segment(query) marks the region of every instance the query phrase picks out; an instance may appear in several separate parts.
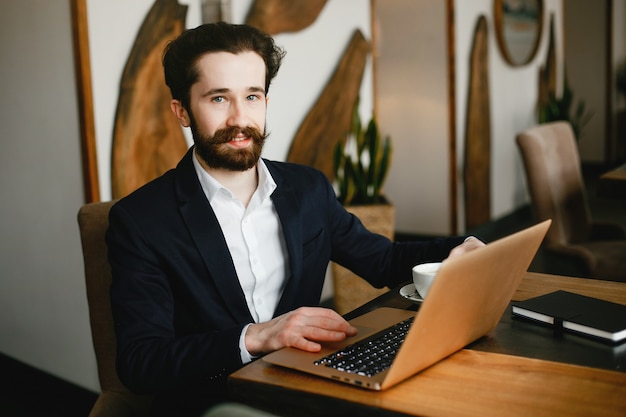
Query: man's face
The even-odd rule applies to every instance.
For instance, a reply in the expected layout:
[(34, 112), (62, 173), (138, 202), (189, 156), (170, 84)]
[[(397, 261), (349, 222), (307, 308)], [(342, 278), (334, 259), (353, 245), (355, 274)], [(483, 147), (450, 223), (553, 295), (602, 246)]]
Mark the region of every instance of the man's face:
[(191, 127), (198, 156), (210, 167), (239, 171), (246, 170), (253, 167), (260, 157), (265, 136), (265, 122), (267, 103), (264, 86), (266, 69), (263, 59), (255, 52), (245, 52), (237, 55), (223, 52), (205, 54), (196, 64), (200, 78), (190, 89), (190, 109), (189, 114), (179, 105), (172, 104), (172, 108), (182, 124)]

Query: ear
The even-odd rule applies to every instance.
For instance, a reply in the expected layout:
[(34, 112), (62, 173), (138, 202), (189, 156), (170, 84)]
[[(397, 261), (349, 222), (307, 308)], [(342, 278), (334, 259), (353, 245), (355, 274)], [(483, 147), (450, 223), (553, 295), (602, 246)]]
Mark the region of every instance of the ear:
[(190, 119), (187, 111), (179, 100), (173, 99), (170, 103), (170, 108), (178, 120), (182, 127), (190, 127)]

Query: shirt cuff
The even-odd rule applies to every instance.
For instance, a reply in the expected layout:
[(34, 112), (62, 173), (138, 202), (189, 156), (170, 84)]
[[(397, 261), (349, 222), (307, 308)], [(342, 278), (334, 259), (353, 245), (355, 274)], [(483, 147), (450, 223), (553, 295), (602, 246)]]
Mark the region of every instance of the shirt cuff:
[(242, 362), (244, 365), (250, 362), (254, 359), (255, 359), (247, 350), (245, 344), (245, 335), (250, 324), (247, 324), (242, 330), (241, 335), (240, 333), (239, 344), (240, 354)]

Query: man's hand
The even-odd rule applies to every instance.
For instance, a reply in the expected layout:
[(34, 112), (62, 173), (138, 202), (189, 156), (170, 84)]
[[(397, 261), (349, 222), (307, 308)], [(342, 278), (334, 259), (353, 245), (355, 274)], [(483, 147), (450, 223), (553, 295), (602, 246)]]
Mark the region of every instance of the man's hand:
[(346, 337), (353, 336), (357, 333), (357, 329), (353, 327), (337, 313), (330, 309), (318, 307), (302, 307), (264, 323), (252, 324), (248, 327), (245, 337), (246, 348), (251, 355), (256, 356), (267, 353), (289, 346), (311, 352), (318, 352), (321, 348), (320, 342), (336, 342), (344, 340)]
[(466, 239), (465, 242), (452, 249), (449, 254), (449, 258), (455, 257), (479, 248), (485, 246), (485, 243), (475, 237), (471, 236)]

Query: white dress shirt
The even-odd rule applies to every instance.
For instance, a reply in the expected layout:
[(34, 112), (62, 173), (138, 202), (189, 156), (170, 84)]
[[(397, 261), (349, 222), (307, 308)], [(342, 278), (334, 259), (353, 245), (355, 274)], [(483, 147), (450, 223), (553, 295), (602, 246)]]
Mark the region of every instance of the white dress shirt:
[[(286, 278), (289, 274), (288, 254), (278, 214), (270, 197), (276, 185), (264, 162), (260, 159), (257, 165), (258, 185), (247, 207), (228, 190), (202, 168), (194, 152), (193, 163), (203, 190), (215, 213), (223, 233), (235, 267), (236, 272), (251, 314), (257, 324), (271, 320), (284, 288)], [(245, 364), (253, 359), (245, 348), (244, 338), (248, 325), (243, 329), (239, 343), (242, 360)]]

